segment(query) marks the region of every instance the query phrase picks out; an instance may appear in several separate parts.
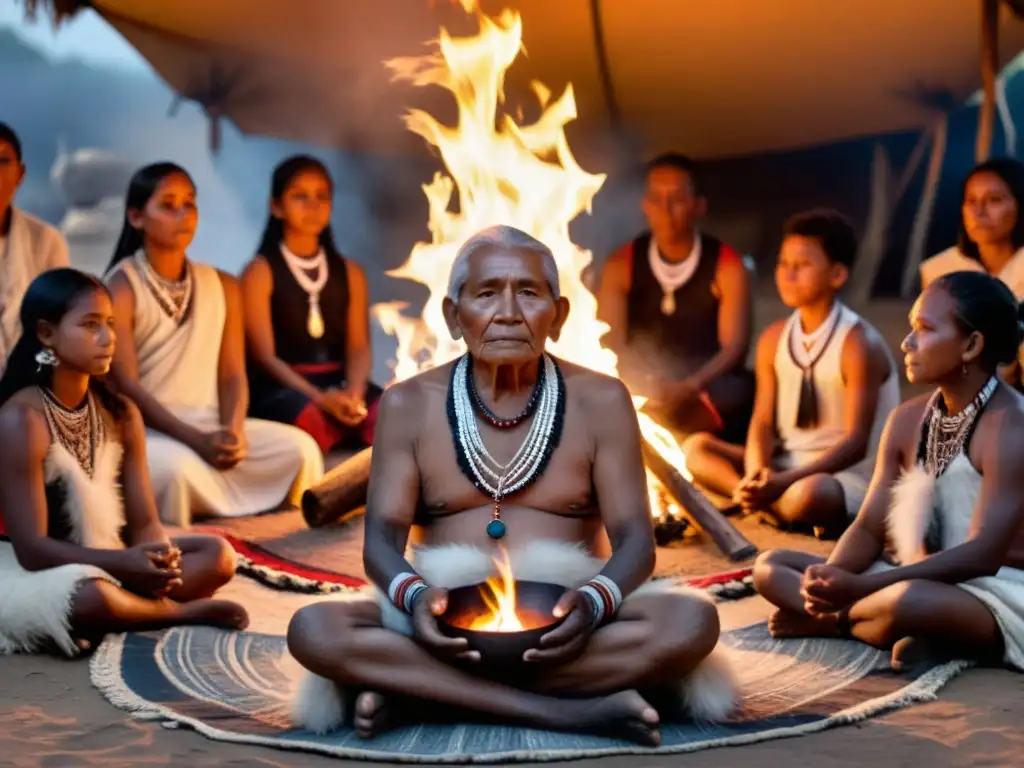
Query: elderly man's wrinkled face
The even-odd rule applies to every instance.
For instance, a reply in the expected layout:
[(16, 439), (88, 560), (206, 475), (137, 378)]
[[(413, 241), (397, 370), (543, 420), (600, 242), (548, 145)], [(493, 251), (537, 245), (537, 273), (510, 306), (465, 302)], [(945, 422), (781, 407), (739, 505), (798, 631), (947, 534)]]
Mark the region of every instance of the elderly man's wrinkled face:
[(541, 254), (493, 248), (473, 254), (470, 259), (467, 279), (462, 288), (457, 303), (445, 298), (444, 308), (446, 320), (454, 338), (463, 338), (473, 358), (494, 364), (521, 364), (535, 359), (543, 352), (546, 338), (557, 339), (568, 312), (568, 301), (563, 298), (556, 300), (544, 276)]

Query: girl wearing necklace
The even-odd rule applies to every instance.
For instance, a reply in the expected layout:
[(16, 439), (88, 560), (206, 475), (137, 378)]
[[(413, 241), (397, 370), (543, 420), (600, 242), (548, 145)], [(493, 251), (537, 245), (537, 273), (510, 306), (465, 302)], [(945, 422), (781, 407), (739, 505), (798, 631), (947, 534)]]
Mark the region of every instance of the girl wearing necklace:
[(230, 546), (218, 537), (195, 535), (171, 538), (159, 521), (147, 471), (145, 430), (136, 405), (116, 394), (104, 381), (115, 349), (113, 306), (108, 290), (92, 276), (63, 267), (38, 276), (28, 288), (19, 315), (26, 331), (14, 348), (0, 386), (0, 533), (0, 653), (56, 650), (73, 657), (108, 632), (153, 629), (191, 622), (240, 629), (249, 621), (241, 605), (209, 597), (233, 576), (236, 560)]
[(137, 403), (146, 421), (149, 468), (162, 520), (172, 525), (188, 526), (193, 515), (232, 516), (255, 514), (298, 503), (301, 493), (323, 475), (322, 456), (314, 441), (300, 430), (275, 422), (247, 419), (248, 391), (244, 353), (243, 307), (237, 280), (211, 267), (186, 258), (198, 221), (195, 186), (184, 170), (168, 162), (143, 167), (131, 180), (127, 196), (124, 228), (108, 272), (119, 338), (112, 370), (121, 389)]
[(911, 331), (903, 343), (908, 378), (912, 383), (933, 385), (936, 391), (901, 405), (889, 418), (869, 492), (858, 516), (827, 560), (802, 553), (778, 550), (764, 554), (754, 568), (755, 587), (779, 608), (769, 623), (775, 636), (833, 635), (853, 637), (880, 648), (892, 648), (894, 666), (901, 668), (925, 653), (1002, 662), (1024, 671), (1024, 472), (1024, 400), (996, 377), (998, 366), (1014, 358), (1021, 340), (1017, 302), (1008, 288), (994, 277), (974, 272), (956, 272), (937, 279), (918, 299), (911, 312)]
[(250, 415), (294, 425), (312, 435), (324, 453), (341, 444), (365, 446), (372, 443), (380, 388), (369, 381), (372, 359), (369, 329), (369, 303), (365, 273), (356, 263), (343, 258), (336, 248), (330, 225), (333, 183), (323, 163), (309, 156), (294, 156), (277, 165), (272, 176), (269, 216), (257, 254), (244, 269), (242, 280), (251, 389)]

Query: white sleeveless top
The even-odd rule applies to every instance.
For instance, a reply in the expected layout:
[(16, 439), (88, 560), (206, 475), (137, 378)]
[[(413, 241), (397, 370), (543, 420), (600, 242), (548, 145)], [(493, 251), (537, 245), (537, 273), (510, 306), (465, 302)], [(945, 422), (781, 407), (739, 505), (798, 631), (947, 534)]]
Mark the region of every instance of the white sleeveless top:
[(870, 343), (878, 343), (885, 349), (890, 371), (879, 392), (877, 407), (869, 439), (867, 456), (855, 468), (865, 467), (870, 474), (882, 431), (890, 413), (901, 402), (898, 370), (880, 335), (874, 327), (844, 305), (840, 305), (836, 328), (813, 369), (813, 378), (818, 397), (818, 425), (812, 429), (802, 429), (796, 426), (803, 372), (793, 359), (790, 347), (793, 330), (799, 321), (799, 312), (794, 312), (787, 322), (780, 337), (774, 360), (776, 383), (776, 429), (783, 452), (799, 455), (800, 464), (813, 459), (834, 447), (846, 435), (844, 390), (846, 385), (842, 373), (842, 353), (847, 334), (860, 323)]
[(194, 423), (215, 419), (219, 403), (218, 384), (218, 366), (226, 315), (226, 302), (220, 277), (214, 267), (189, 260), (193, 278), (193, 290), (190, 309), (184, 321), (179, 326), (162, 308), (132, 259), (124, 259), (114, 269), (123, 273), (132, 287), (135, 301), (134, 322), (134, 342), (138, 363), (138, 383), (178, 418)]

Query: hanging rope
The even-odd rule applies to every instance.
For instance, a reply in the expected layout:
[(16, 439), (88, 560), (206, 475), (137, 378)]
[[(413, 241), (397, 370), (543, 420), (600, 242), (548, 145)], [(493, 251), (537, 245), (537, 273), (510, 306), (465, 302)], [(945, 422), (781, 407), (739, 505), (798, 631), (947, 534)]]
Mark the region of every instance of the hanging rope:
[(607, 50), (602, 17), (600, 0), (590, 0), (590, 5), (595, 53), (597, 60), (598, 73), (607, 107), (612, 128), (618, 130), (621, 126), (621, 115), (612, 80)]

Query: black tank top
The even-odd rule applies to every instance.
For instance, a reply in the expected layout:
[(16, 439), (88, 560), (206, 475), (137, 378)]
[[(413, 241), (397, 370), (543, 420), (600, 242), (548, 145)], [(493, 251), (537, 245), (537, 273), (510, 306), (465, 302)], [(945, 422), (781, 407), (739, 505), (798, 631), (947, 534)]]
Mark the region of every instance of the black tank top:
[(653, 273), (649, 262), (650, 234), (643, 235), (635, 240), (632, 247), (632, 277), (627, 299), (627, 344), (632, 355), (672, 377), (684, 377), (693, 373), (721, 350), (718, 334), (719, 301), (715, 281), (722, 244), (719, 240), (702, 233), (700, 260), (694, 274), (674, 292), (676, 311), (671, 315), (665, 315), (661, 308), (664, 291)]
[(271, 269), (273, 287), (270, 303), (271, 320), (277, 357), (290, 365), (318, 363), (340, 363), (344, 368), (347, 337), (347, 320), (349, 305), (349, 288), (345, 260), (339, 255), (327, 255), (328, 277), (319, 299), (325, 330), (319, 339), (311, 338), (307, 329), (309, 306), (308, 295), (295, 279), (280, 252), (263, 255)]

